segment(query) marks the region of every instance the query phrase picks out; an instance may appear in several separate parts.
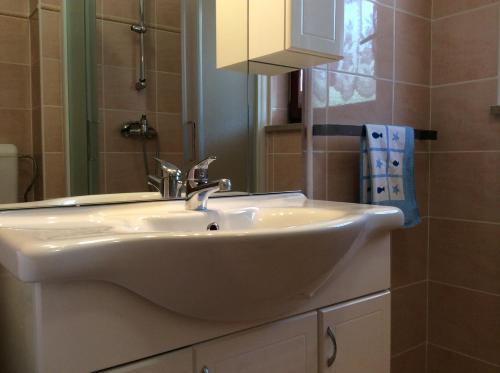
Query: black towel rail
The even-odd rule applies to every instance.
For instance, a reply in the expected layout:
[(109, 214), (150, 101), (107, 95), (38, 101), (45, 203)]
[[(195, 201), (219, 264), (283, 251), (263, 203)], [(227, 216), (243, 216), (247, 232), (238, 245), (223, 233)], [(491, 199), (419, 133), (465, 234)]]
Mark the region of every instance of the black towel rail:
[[(366, 136), (366, 131), (363, 126), (355, 125), (329, 124), (313, 124), (313, 136), (353, 136), (362, 137)], [(420, 140), (437, 140), (438, 136), (438, 131), (414, 129), (415, 139)]]

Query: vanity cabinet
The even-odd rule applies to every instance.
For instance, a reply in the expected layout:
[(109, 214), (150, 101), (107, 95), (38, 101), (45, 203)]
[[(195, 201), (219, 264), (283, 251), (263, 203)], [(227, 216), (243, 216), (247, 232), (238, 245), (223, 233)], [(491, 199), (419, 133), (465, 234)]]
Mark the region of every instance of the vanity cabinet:
[(193, 373), (358, 373), (362, 372), (379, 373), (390, 373), (390, 292), (386, 291), (378, 294), (343, 303), (279, 321), (196, 345), (192, 347), (159, 356), (105, 371), (111, 373)]
[(388, 373), (390, 369), (390, 292), (385, 292), (378, 295), (368, 297), (323, 309), (319, 311), (319, 373), (357, 373), (361, 372), (380, 373)]
[(296, 69), (305, 68), (336, 61), (342, 58), (344, 18), (344, 0), (217, 0), (216, 16), (217, 50), (217, 68), (225, 68), (244, 71), (248, 68), (250, 72), (268, 75), (282, 74)]
[(104, 373), (166, 373), (164, 372), (173, 373), (193, 373), (193, 357), (192, 347), (180, 350), (145, 359), (137, 362), (124, 365), (123, 366), (102, 371)]
[(317, 373), (317, 312), (312, 312), (307, 314), (280, 321), (245, 332), (233, 335), (194, 346), (196, 372), (207, 373)]

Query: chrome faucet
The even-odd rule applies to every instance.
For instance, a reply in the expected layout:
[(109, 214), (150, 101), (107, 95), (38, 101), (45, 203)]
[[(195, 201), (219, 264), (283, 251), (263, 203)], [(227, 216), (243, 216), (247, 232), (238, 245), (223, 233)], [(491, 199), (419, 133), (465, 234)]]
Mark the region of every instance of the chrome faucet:
[(210, 156), (203, 160), (191, 168), (188, 173), (185, 183), (186, 201), (186, 208), (190, 210), (207, 210), (207, 203), (209, 196), (218, 191), (231, 191), (231, 181), (228, 179), (221, 179), (213, 182), (209, 182), (208, 177), (208, 168), (211, 163), (216, 160), (216, 156)]
[(181, 181), (182, 173), (178, 167), (169, 162), (154, 158), (159, 164), (163, 175), (160, 177), (152, 175), (148, 175), (148, 184), (152, 186), (159, 191), (164, 199), (170, 199), (185, 198), (186, 202), (186, 208), (189, 210), (206, 210), (208, 198), (214, 193), (220, 191), (231, 191), (231, 181), (228, 179), (221, 179), (213, 182), (209, 182), (208, 175), (208, 168), (211, 162), (216, 160), (216, 156), (210, 156), (195, 165), (188, 171), (185, 181)]
[(174, 199), (182, 197), (183, 182), (182, 181), (182, 171), (176, 166), (169, 162), (162, 160), (158, 158), (153, 158), (159, 165), (161, 170), (162, 176), (160, 177), (153, 175), (148, 175), (148, 185), (150, 185), (154, 188), (159, 191), (164, 199)]

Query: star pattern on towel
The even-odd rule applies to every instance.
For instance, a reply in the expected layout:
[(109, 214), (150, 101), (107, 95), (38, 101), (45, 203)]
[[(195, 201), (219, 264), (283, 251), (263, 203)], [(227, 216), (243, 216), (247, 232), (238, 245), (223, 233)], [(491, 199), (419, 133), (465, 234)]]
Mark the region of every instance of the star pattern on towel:
[(396, 194), (396, 195), (400, 193), (400, 190), (398, 185), (394, 185), (392, 188), (393, 193)]
[(394, 131), (392, 140), (395, 142), (399, 142), (400, 138), (398, 133), (396, 131), (395, 133)]
[(383, 162), (379, 159), (377, 159), (376, 163), (376, 167), (378, 168), (382, 168), (383, 164)]

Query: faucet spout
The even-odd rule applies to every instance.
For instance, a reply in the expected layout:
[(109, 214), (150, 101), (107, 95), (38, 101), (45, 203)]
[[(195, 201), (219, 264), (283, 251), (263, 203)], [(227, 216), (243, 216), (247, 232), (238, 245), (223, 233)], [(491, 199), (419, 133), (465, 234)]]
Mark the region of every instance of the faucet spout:
[(186, 193), (186, 208), (189, 210), (195, 210), (202, 211), (207, 209), (207, 203), (208, 199), (213, 193), (221, 191), (231, 191), (231, 181), (228, 179), (222, 179), (217, 181), (201, 184), (197, 186), (187, 188)]

